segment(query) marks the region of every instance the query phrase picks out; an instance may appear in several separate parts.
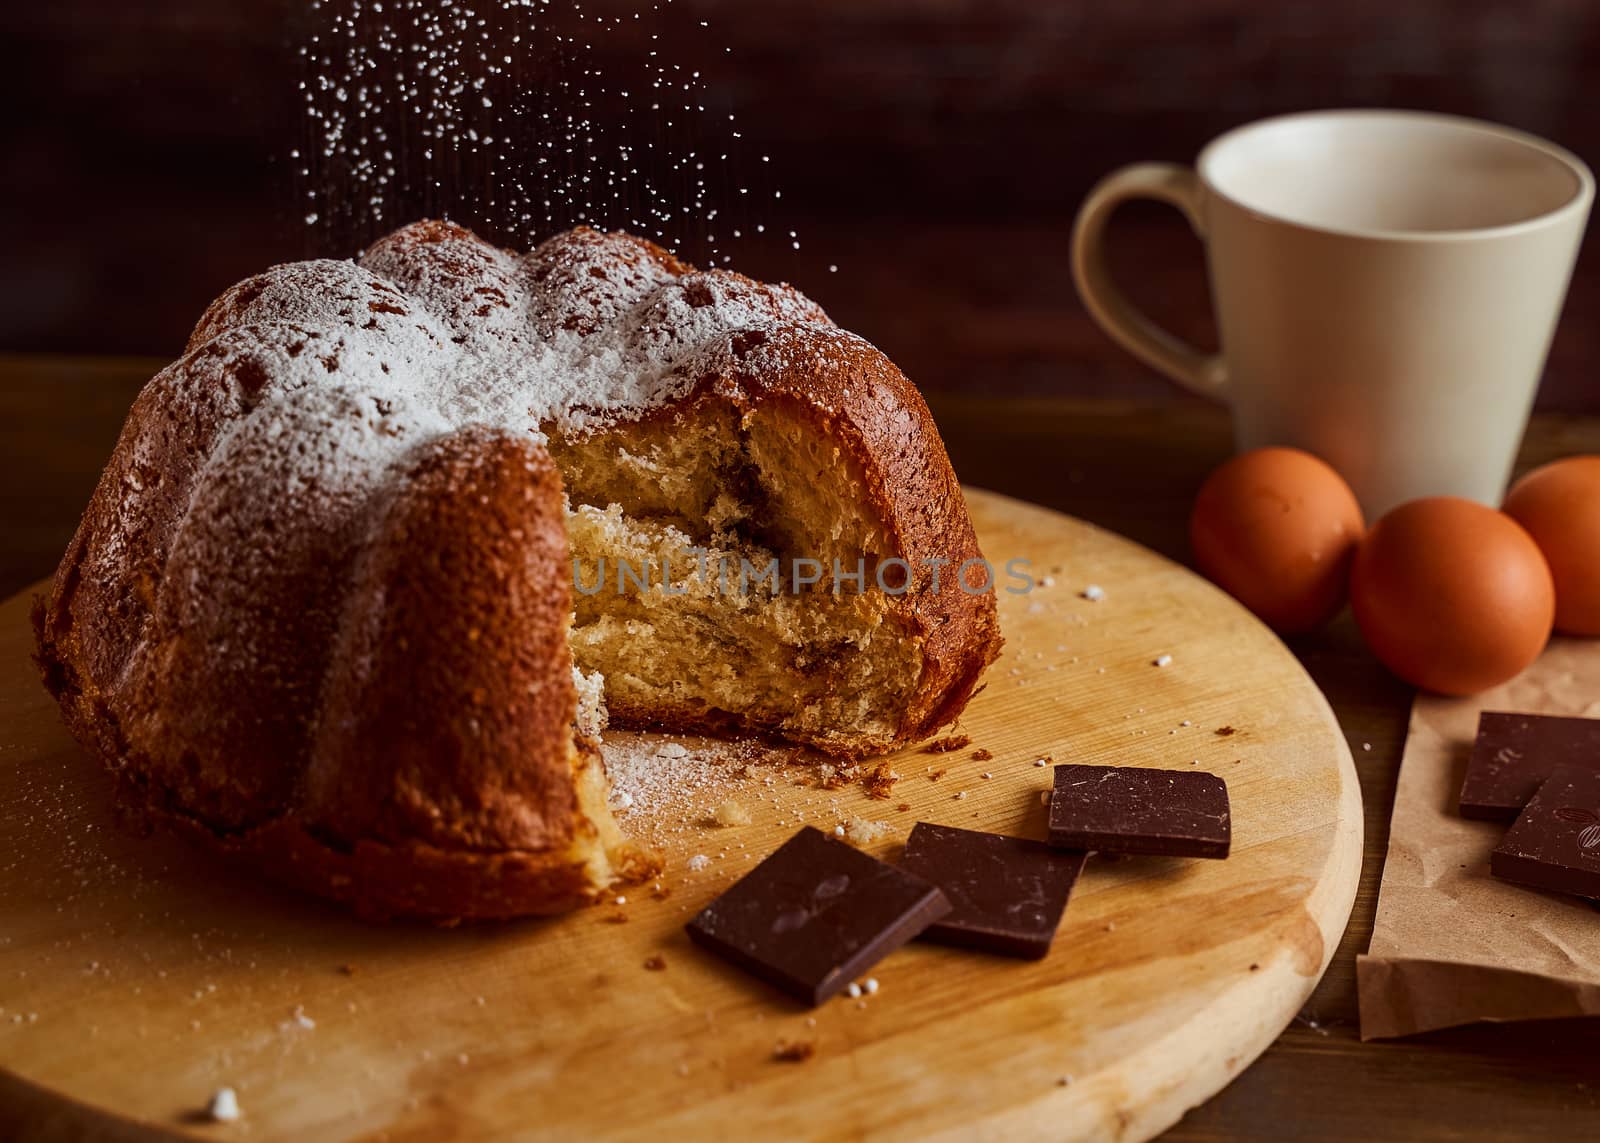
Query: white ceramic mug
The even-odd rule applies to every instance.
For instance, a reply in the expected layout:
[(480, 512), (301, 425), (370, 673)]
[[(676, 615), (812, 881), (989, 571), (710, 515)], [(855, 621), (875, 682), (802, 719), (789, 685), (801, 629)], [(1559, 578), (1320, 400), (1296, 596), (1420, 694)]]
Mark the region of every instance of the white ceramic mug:
[[(1171, 379), (1232, 405), (1237, 447), (1295, 445), (1328, 459), (1350, 482), (1369, 517), (1418, 496), (1449, 494), (1499, 504), (1544, 364), (1594, 193), (1593, 177), (1581, 160), (1546, 141), (1499, 126), (1444, 115), (1382, 111), (1326, 111), (1282, 116), (1231, 130), (1204, 148), (1194, 169), (1159, 162), (1128, 166), (1099, 182), (1080, 209), (1073, 238), (1073, 272), (1090, 315), (1121, 345)], [(1110, 280), (1103, 249), (1103, 230), (1117, 204), (1132, 198), (1154, 198), (1181, 209), (1205, 244), (1222, 353), (1206, 356), (1165, 332), (1136, 310)]]

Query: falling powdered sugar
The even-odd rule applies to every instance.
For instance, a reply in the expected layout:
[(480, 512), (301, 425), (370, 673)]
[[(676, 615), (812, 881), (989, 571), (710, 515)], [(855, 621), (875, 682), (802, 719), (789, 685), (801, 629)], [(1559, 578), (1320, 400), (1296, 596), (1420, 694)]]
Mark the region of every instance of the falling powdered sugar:
[[(550, 233), (579, 223), (628, 229), (725, 265), (727, 243), (767, 231), (754, 212), (782, 196), (770, 183), (770, 156), (748, 153), (725, 92), (713, 90), (712, 77), (731, 53), (692, 6), (661, 0), (613, 16), (575, 0), (310, 0), (302, 23), (300, 92), (305, 126), (303, 142), (288, 155), (306, 225), (331, 239), (418, 213), (459, 218), (503, 236)], [(788, 245), (800, 248), (791, 229)]]

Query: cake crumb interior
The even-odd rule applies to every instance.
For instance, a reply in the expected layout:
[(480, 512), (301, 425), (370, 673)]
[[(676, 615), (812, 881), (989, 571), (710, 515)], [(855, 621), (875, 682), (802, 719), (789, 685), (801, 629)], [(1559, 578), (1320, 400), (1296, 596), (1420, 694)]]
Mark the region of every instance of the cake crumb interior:
[[(576, 667), (603, 675), (606, 707), (613, 718), (626, 724), (772, 732), (834, 752), (857, 754), (894, 741), (898, 715), (920, 678), (921, 646), (902, 617), (910, 599), (876, 588), (877, 552), (886, 545), (883, 528), (864, 505), (860, 475), (812, 430), (778, 415), (742, 422), (734, 409), (703, 410), (638, 421), (574, 441), (552, 436), (551, 450), (568, 488), (567, 532), (574, 565), (574, 619), (570, 639)], [(832, 581), (835, 561), (844, 573), (863, 572), (863, 579)], [(898, 568), (890, 568), (884, 581), (898, 587)]]

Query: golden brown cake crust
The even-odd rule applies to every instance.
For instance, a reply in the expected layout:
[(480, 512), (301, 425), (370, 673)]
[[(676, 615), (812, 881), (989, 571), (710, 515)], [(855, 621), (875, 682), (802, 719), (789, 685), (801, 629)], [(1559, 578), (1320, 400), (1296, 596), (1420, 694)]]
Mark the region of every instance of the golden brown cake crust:
[(561, 850), (588, 824), (580, 815), (573, 783), (576, 695), (564, 636), (572, 599), (560, 477), (544, 449), (503, 432), (473, 425), (423, 445), (396, 478), (387, 503), (377, 510), (374, 534), (356, 561), (312, 729), (301, 811), (312, 828), (349, 846), (364, 840), (394, 846), (415, 842), (462, 851)]
[[(184, 814), (145, 810), (147, 819), (171, 830), (198, 847), (278, 883), (340, 903), (368, 921), (416, 919), (447, 923), (559, 914), (595, 901), (595, 884), (589, 869), (560, 850), (511, 848), (482, 851), (436, 846), (420, 840), (392, 844), (364, 839), (351, 846), (334, 845), (292, 816), (240, 834), (224, 835)], [(657, 876), (663, 869), (657, 856), (630, 847), (614, 854), (618, 884), (635, 884)], [(586, 765), (601, 766), (598, 750), (591, 744), (584, 747)]]
[(923, 650), (923, 672), (891, 738), (830, 747), (843, 753), (879, 751), (926, 735), (957, 716), (1000, 647), (993, 594), (926, 590), (925, 557), (958, 563), (979, 553), (955, 477), (921, 395), (879, 351), (833, 325), (801, 294), (724, 272), (696, 272), (650, 242), (574, 230), (519, 258), (445, 222), (406, 226), (354, 261), (282, 265), (229, 289), (200, 318), (185, 353), (142, 390), (49, 591), (35, 606), (38, 663), (71, 733), (118, 777), (132, 810), (170, 821), (295, 883), (377, 915), (502, 916), (567, 909), (614, 879), (649, 875), (650, 860), (598, 831), (576, 790), (597, 756), (572, 730), (574, 695), (564, 631), (570, 604), (560, 478), (531, 436), (553, 417), (571, 434), (643, 417), (680, 415), (702, 401), (730, 402), (745, 417), (781, 415), (809, 425), (863, 475), (866, 509), (886, 522), (891, 552), (920, 569), (907, 622)]

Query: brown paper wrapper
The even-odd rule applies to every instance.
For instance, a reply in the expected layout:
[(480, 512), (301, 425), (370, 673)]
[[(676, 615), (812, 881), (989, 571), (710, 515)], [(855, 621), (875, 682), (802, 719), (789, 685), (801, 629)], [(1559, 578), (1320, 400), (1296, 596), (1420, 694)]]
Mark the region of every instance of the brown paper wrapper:
[(1600, 913), (1588, 902), (1519, 886), (1491, 877), (1488, 858), (1507, 830), (1506, 824), (1465, 820), (1457, 815), (1457, 801), (1480, 710), (1495, 710), (1600, 717), (1600, 641), (1557, 638), (1533, 666), (1507, 684), (1464, 700), (1419, 694), (1414, 703), (1399, 776), (1373, 937), (1367, 954), (1357, 964), (1362, 1039), (1394, 1037), (1472, 1022), (1559, 1018), (1600, 1014)]

